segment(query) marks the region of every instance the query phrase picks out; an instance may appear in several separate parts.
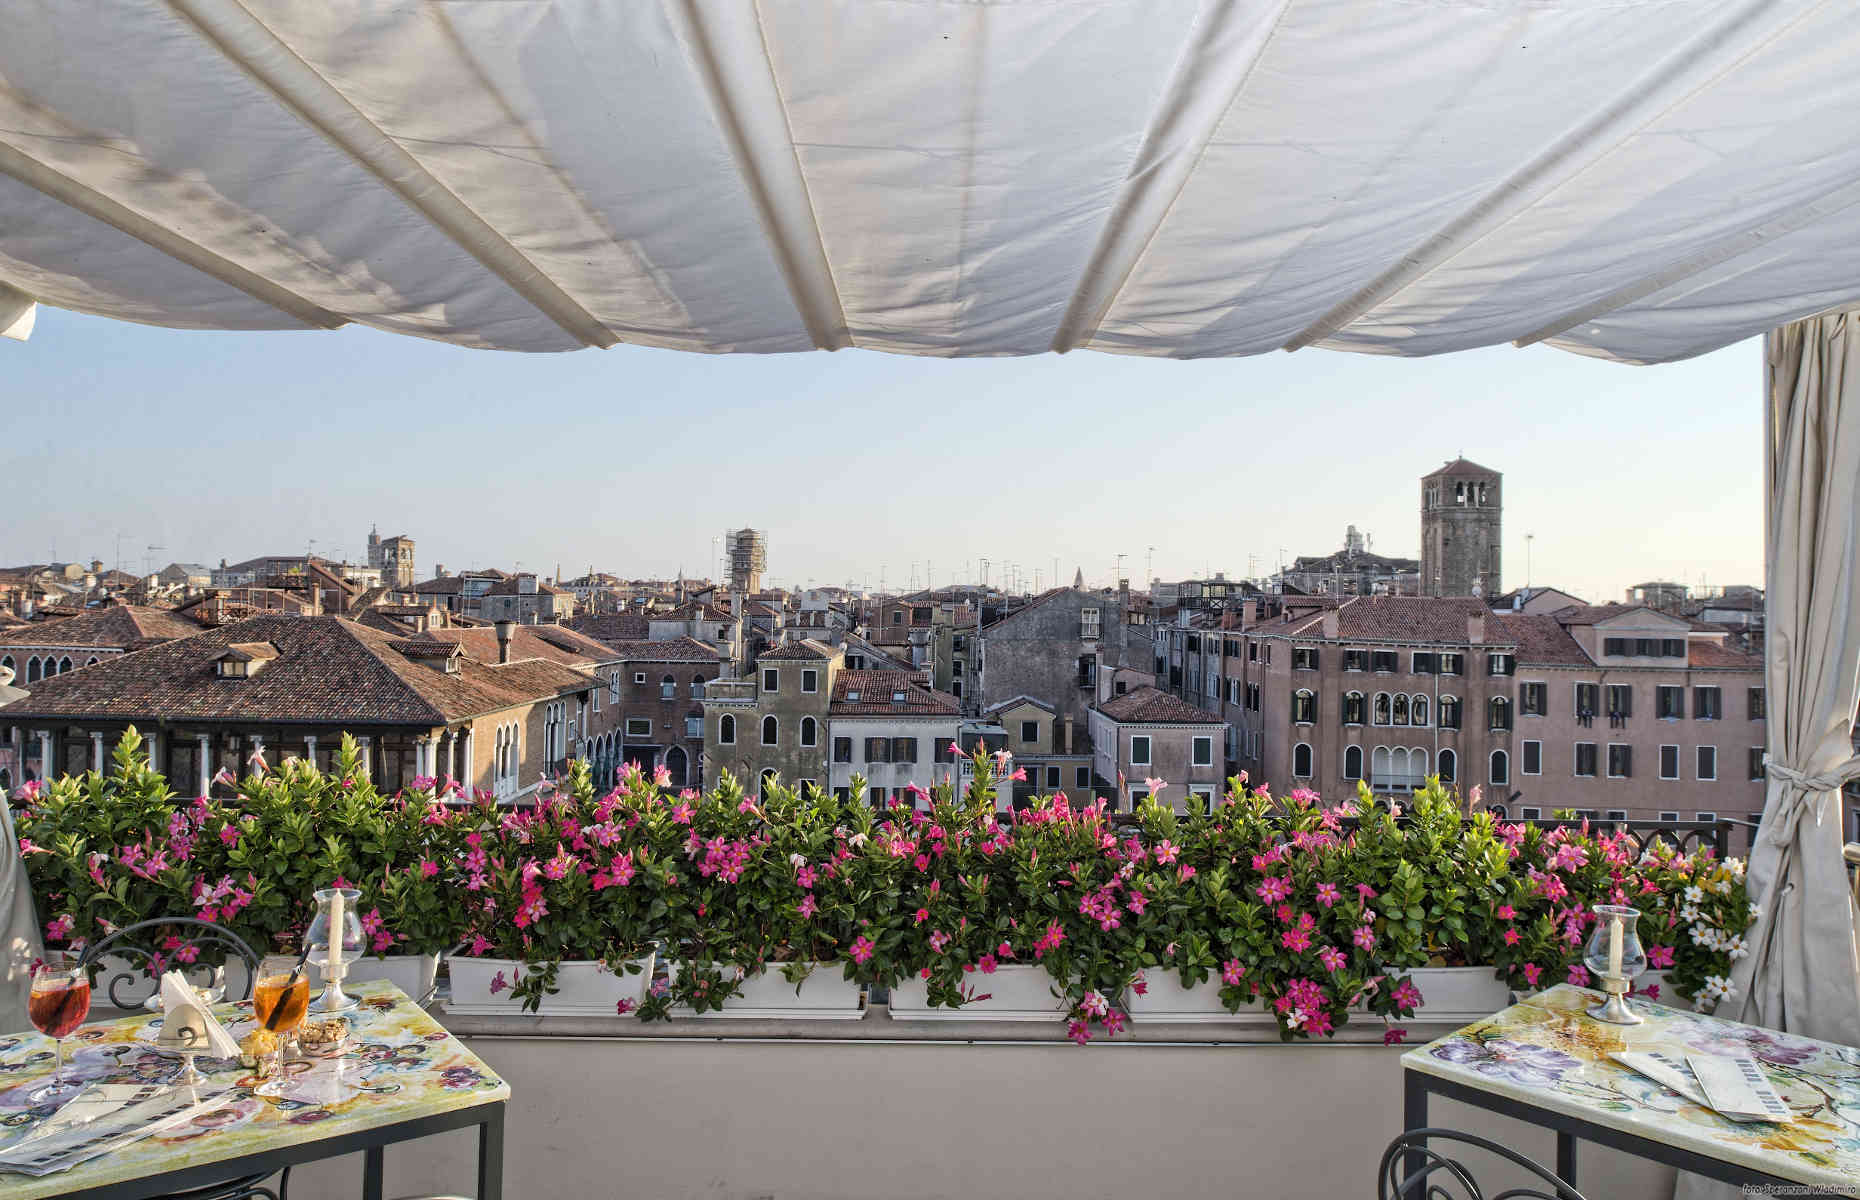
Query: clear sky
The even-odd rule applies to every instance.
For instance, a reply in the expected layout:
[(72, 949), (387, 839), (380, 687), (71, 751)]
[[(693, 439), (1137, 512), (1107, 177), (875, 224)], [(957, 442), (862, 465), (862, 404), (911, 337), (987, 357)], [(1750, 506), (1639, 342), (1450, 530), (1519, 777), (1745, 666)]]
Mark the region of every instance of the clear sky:
[(1670, 367), (1623, 367), (1536, 347), (1407, 360), (1311, 350), (1252, 358), (1182, 362), (1093, 354), (951, 361), (865, 353), (714, 357), (625, 347), (552, 356), (474, 351), (352, 327), (335, 333), (222, 334), (154, 329), (44, 309), (29, 343), (0, 342), (6, 413), (0, 564), (98, 557), (126, 567), (304, 552), (360, 559), (369, 525), (416, 538), (419, 571), (485, 565), (577, 575), (589, 566), (627, 576), (709, 573), (722, 530), (749, 523), (768, 530), (773, 582), (902, 586), (970, 578), (985, 556), (995, 583), (1011, 562), (1029, 587), (1083, 569), (1088, 582), (1110, 582), (1119, 553), (1138, 587), (1151, 549), (1157, 578), (1270, 572), (1280, 557), (1333, 551), (1353, 522), (1386, 554), (1419, 556), (1418, 478), (1458, 454), (1505, 473), (1504, 583), (1530, 581), (1606, 601), (1643, 579), (1762, 584), (1761, 377), (1757, 342)]

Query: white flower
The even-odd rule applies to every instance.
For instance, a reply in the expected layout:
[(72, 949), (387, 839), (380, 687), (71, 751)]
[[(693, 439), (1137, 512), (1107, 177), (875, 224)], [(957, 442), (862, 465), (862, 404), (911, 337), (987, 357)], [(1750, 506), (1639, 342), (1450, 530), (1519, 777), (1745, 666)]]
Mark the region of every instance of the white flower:
[(1719, 881), (1714, 885), (1716, 891), (1721, 894), (1728, 895), (1733, 891), (1735, 884), (1731, 879), (1727, 878)]
[(1699, 992), (1699, 999), (1711, 1001), (1731, 999), (1734, 989), (1729, 978), (1713, 975), (1706, 978)]
[(1761, 906), (1755, 902), (1749, 903), (1749, 919), (1753, 922), (1759, 919), (1762, 915), (1763, 910)]
[(1704, 896), (1703, 889), (1696, 885), (1690, 885), (1685, 890), (1685, 899), (1690, 903), (1697, 903), (1703, 900)]
[(1740, 879), (1744, 877), (1746, 867), (1743, 860), (1736, 858), (1729, 858), (1723, 863), (1733, 876)]
[(1735, 961), (1748, 955), (1747, 943), (1741, 934), (1730, 938), (1725, 947), (1731, 959)]
[(1697, 907), (1692, 904), (1687, 904), (1681, 908), (1679, 915), (1682, 922), (1691, 923), (1698, 921), (1701, 915)]
[(1301, 1009), (1294, 1008), (1285, 1018), (1285, 1022), (1288, 1028), (1295, 1030), (1301, 1027), (1307, 1018)]
[(849, 844), (856, 848), (862, 848), (868, 843), (868, 836), (862, 832), (857, 832), (847, 839)]
[(798, 852), (790, 854), (789, 858), (791, 865), (798, 870), (807, 864), (807, 860), (806, 856)]

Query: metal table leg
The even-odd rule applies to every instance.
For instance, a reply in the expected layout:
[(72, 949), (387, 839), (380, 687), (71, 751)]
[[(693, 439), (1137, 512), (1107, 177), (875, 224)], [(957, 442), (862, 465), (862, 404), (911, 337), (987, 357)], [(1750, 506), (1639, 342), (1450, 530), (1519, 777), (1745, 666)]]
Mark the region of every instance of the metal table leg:
[(1578, 1187), (1577, 1178), (1577, 1139), (1572, 1133), (1559, 1131), (1557, 1135), (1556, 1166), (1556, 1174), (1572, 1188)]
[(384, 1147), (378, 1146), (364, 1150), (363, 1200), (383, 1200), (384, 1192), (384, 1166), (385, 1152)]
[[(1404, 1071), (1404, 1132), (1428, 1127), (1428, 1093), (1421, 1074), (1411, 1071)], [(1425, 1158), (1418, 1148), (1410, 1148), (1404, 1156), (1403, 1174), (1405, 1178), (1415, 1179), (1425, 1167)]]
[(500, 1103), (495, 1105), (480, 1129), (478, 1186), (477, 1193), (478, 1200), (502, 1200), (504, 1117), (504, 1104)]

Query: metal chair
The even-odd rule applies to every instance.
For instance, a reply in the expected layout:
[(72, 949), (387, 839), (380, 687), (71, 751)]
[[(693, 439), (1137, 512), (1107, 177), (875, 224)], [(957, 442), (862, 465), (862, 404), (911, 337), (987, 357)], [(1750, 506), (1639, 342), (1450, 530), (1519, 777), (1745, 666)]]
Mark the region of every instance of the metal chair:
[[(171, 960), (179, 950), (217, 946), (240, 959), (246, 967), (243, 995), (225, 997), (232, 1000), (249, 1000), (261, 958), (245, 941), (224, 927), (193, 917), (173, 917), (145, 920), (119, 930), (99, 941), (88, 945), (80, 957), (80, 967), (87, 967), (102, 962), (106, 955), (113, 954), (141, 970), (120, 972), (110, 977), (102, 992), (113, 1008), (128, 1010), (138, 1006), (139, 1002), (125, 1000), (119, 990), (125, 983), (147, 977), (149, 964), (158, 953)], [(181, 944), (173, 950), (152, 949), (138, 941), (145, 936), (151, 940), (156, 934), (178, 937)]]
[[(1490, 1200), (1586, 1200), (1573, 1186), (1539, 1164), (1498, 1143), (1477, 1136), (1442, 1128), (1423, 1128), (1404, 1132), (1388, 1145), (1377, 1172), (1378, 1200), (1452, 1200), (1459, 1195), (1466, 1200), (1489, 1200), (1486, 1194), (1463, 1164), (1431, 1147), (1429, 1142), (1458, 1142), (1493, 1154), (1535, 1177), (1535, 1182), (1491, 1194)], [(1539, 1191), (1538, 1182), (1552, 1190)]]

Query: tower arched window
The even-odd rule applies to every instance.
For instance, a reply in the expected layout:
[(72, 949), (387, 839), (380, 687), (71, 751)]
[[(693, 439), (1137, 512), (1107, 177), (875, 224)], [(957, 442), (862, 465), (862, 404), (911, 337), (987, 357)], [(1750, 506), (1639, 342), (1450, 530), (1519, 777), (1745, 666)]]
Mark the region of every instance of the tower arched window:
[(41, 677), (41, 660), (35, 656), (28, 659), (26, 679), (28, 683), (40, 681)]
[(1294, 747), (1292, 765), (1293, 776), (1300, 778), (1309, 778), (1312, 773), (1312, 749), (1310, 745), (1305, 743), (1299, 743)]
[(71, 671), (73, 667), (72, 661), (68, 656), (61, 659), (58, 670), (61, 674)]
[(1462, 705), (1460, 700), (1457, 696), (1448, 695), (1440, 698), (1438, 723), (1442, 729), (1461, 729), (1461, 717)]
[(1363, 761), (1362, 747), (1353, 745), (1346, 748), (1344, 756), (1343, 771), (1343, 777), (1347, 780), (1357, 780), (1362, 777)]
[(725, 714), (720, 718), (719, 725), (718, 739), (720, 744), (734, 744), (736, 740), (736, 720), (734, 716), (729, 714)]
[(1411, 698), (1410, 705), (1411, 724), (1415, 726), (1427, 726), (1429, 722), (1429, 698), (1423, 694), (1416, 694)]
[(1360, 692), (1353, 691), (1345, 694), (1342, 701), (1341, 716), (1343, 725), (1361, 725), (1365, 723), (1367, 705), (1365, 695)]
[(1489, 703), (1489, 729), (1493, 731), (1508, 731), (1513, 728), (1511, 702), (1506, 697), (1493, 697)]
[(675, 699), (676, 682), (670, 673), (663, 675), (661, 682), (661, 700)]
[(1409, 724), (1409, 701), (1406, 694), (1395, 694), (1391, 699), (1392, 711), (1392, 724), (1398, 726), (1405, 726)]
[(761, 743), (766, 746), (775, 746), (778, 741), (778, 719), (773, 715), (768, 715), (763, 718), (761, 726)]
[(1438, 764), (1438, 775), (1442, 783), (1452, 783), (1456, 781), (1457, 761), (1456, 753), (1451, 749), (1442, 749), (1439, 754)]
[(817, 724), (815, 718), (808, 716), (803, 718), (800, 728), (800, 735), (801, 745), (805, 747), (812, 747), (818, 745)]
[(1493, 785), (1509, 785), (1509, 760), (1507, 752), (1503, 750), (1494, 750), (1491, 755), (1490, 762), (1489, 782)]
[(1390, 724), (1390, 697), (1388, 693), (1377, 693), (1374, 698), (1374, 725), (1385, 726)]

